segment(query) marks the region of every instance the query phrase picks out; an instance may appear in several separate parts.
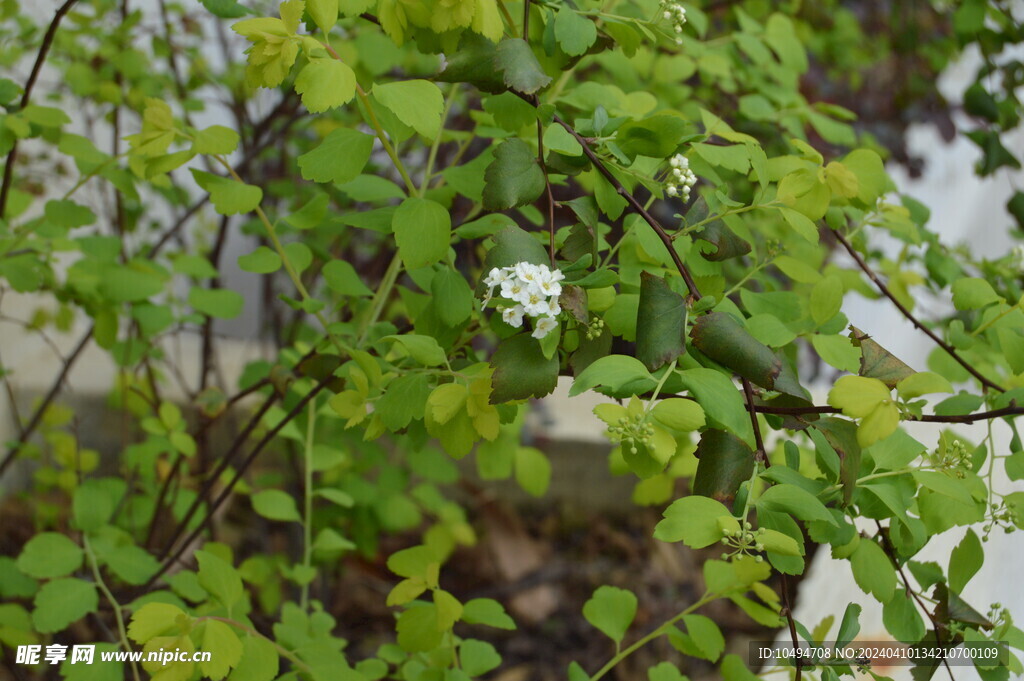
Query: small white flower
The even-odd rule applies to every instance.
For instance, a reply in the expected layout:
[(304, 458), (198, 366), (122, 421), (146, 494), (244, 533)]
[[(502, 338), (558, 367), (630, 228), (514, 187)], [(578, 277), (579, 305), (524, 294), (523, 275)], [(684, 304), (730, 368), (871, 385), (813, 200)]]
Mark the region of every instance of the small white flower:
[(558, 321), (553, 317), (540, 317), (535, 323), (534, 330), (531, 337), (538, 339), (542, 339), (548, 335), (548, 333), (558, 327)]
[(508, 280), (510, 275), (505, 268), (492, 268), (488, 276), (484, 280), (485, 285), (492, 288), (499, 285), (503, 282)]
[(523, 322), (523, 316), (525, 311), (522, 305), (515, 305), (517, 306), (502, 308), (501, 310), (502, 318), (505, 323), (513, 327), (518, 328), (522, 326)]
[(678, 189), (673, 185), (668, 185), (666, 188), (667, 195), (674, 197), (678, 195)]
[(546, 280), (538, 282), (538, 288), (544, 295), (557, 298), (561, 293), (562, 288), (560, 284), (555, 281)]

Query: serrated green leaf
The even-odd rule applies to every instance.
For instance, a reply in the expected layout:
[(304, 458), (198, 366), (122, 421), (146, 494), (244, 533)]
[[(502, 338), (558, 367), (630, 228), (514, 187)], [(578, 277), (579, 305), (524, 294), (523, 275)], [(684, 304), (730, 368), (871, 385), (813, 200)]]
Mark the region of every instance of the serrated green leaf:
[(189, 168), (191, 173), (200, 187), (209, 193), (211, 201), (216, 211), (222, 215), (231, 215), (248, 213), (258, 207), (263, 197), (262, 189), (258, 186), (250, 185), (228, 178), (222, 177), (193, 168)]
[(418, 269), (442, 260), (447, 257), (451, 233), (451, 217), (447, 210), (439, 204), (431, 200), (419, 198), (407, 198), (399, 206), (392, 217), (392, 226), (399, 253), (407, 269)]
[(433, 140), (440, 134), (444, 109), (444, 96), (437, 85), (425, 80), (407, 80), (390, 83), (373, 85), (373, 96), (401, 121), (428, 139)]
[(610, 586), (600, 586), (595, 591), (593, 595), (583, 606), (583, 615), (588, 622), (618, 644), (622, 641), (627, 631), (635, 618), (638, 603), (635, 594), (628, 590)]
[(374, 137), (358, 131), (347, 128), (338, 128), (327, 135), (316, 148), (298, 157), (297, 162), (303, 178), (310, 181), (321, 183), (331, 182), (340, 184), (350, 182), (359, 176), (370, 157), (373, 147)]
[(511, 138), (502, 142), (494, 151), (494, 159), (488, 166), (484, 175), (483, 203), (486, 210), (501, 211), (531, 203), (538, 198), (545, 188), (544, 175), (536, 160), (535, 156), (526, 143), (517, 138)]

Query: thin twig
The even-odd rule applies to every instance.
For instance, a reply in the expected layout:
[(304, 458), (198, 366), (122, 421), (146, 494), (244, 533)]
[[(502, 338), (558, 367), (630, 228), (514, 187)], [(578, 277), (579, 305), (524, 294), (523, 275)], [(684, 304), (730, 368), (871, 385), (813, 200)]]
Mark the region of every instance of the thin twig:
[[(77, 0), (67, 0), (64, 4), (57, 10), (43, 38), (40, 48), (25, 86), (19, 108), (24, 109), (29, 103), (31, 94), (53, 42), (56, 32), (61, 21)], [(18, 141), (15, 137), (6, 159), (2, 182), (0, 186), (0, 219), (4, 216), (13, 175), (13, 169), (17, 156)]]
[(631, 207), (656, 233), (668, 252), (688, 289), (691, 302), (701, 298), (699, 290), (688, 268), (683, 262), (673, 246), (673, 241), (664, 228), (624, 186), (592, 149), (588, 140), (579, 134), (571, 125), (555, 114), (552, 120), (560, 125), (576, 139), (595, 168), (615, 189), (618, 194), (624, 198)]
[(304, 396), (298, 402), (254, 447), (248, 456), (236, 470), (231, 480), (226, 484), (217, 497), (210, 505), (204, 518), (180, 545), (176, 551), (165, 559), (159, 568), (140, 589), (142, 593), (151, 586), (176, 563), (191, 544), (199, 537), (209, 524), (217, 510), (224, 503), (247, 470), (266, 446), (274, 439), (283, 428), (301, 413), (308, 403), (335, 378), (330, 374), (321, 380)]
[[(907, 591), (931, 622), (937, 646), (941, 648), (944, 644), (939, 632), (939, 625), (933, 614), (928, 610), (927, 606), (910, 586), (910, 582), (897, 556), (897, 552), (895, 548), (880, 522), (876, 520), (875, 522), (882, 545), (884, 551), (891, 561), (902, 579)], [(943, 657), (942, 662), (946, 669), (951, 681), (955, 681), (952, 671), (947, 660)]]
[(1001, 392), (1005, 392), (1004, 388), (984, 376), (968, 362), (961, 357), (955, 349), (944, 341), (914, 316), (889, 289), (877, 274), (871, 268), (845, 237), (838, 231), (833, 231), (834, 235), (847, 251), (861, 269), (872, 281), (880, 291), (892, 302), (905, 318), (911, 322), (916, 328), (923, 332), (974, 377), (980, 381), (983, 386)]
[(0, 464), (0, 478), (15, 459), (18, 452), (37, 428), (50, 404), (54, 401), (75, 362), (92, 338), (94, 327), (90, 326), (71, 353), (64, 361), (62, 369), (41, 403), (37, 408), (13, 445), (8, 449), (3, 460)]
[[(545, 184), (548, 203), (549, 256), (550, 260), (550, 267), (555, 268), (555, 229), (554, 212), (555, 204), (548, 169), (545, 158), (545, 152), (543, 142), (543, 125), (538, 118), (537, 125), (538, 161), (543, 173)], [(530, 4), (528, 0), (526, 3), (528, 9)]]

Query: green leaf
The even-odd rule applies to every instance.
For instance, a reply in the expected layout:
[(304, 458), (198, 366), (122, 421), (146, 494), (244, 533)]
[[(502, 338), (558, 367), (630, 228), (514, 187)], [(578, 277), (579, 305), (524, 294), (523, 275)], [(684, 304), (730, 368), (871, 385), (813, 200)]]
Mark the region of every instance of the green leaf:
[(242, 580), (238, 573), (229, 563), (208, 551), (201, 550), (194, 553), (199, 564), (198, 577), (200, 585), (209, 593), (216, 598), (229, 610), (243, 595)]
[(483, 270), (488, 272), (493, 268), (509, 267), (522, 262), (534, 264), (546, 264), (548, 260), (548, 253), (536, 238), (516, 225), (509, 225), (494, 235), (494, 245), (489, 249), (485, 258)]
[(730, 507), (742, 483), (750, 479), (754, 466), (754, 453), (742, 440), (722, 430), (708, 429), (701, 436), (695, 455), (698, 459), (697, 469), (694, 475), (692, 486), (693, 493), (715, 499)]
[(199, 0), (202, 5), (209, 11), (217, 17), (230, 19), (243, 17), (250, 13), (248, 9), (234, 0)]
[(260, 274), (268, 274), (276, 271), (281, 267), (282, 262), (278, 254), (266, 246), (260, 246), (252, 253), (238, 257), (238, 261), (239, 268), (245, 271)]
[(108, 523), (124, 493), (125, 486), (123, 481), (107, 478), (98, 479), (92, 478), (85, 480), (75, 489), (72, 502), (73, 517), (78, 528), (87, 532), (92, 532), (100, 529)]
[(264, 638), (256, 636), (248, 636), (242, 640), (242, 652), (240, 660), (228, 678), (231, 681), (273, 681), (278, 675), (277, 673), (280, 665), (278, 652), (272, 642)]
[(509, 401), (543, 397), (553, 391), (558, 380), (559, 362), (556, 355), (546, 359), (540, 349), (539, 343), (528, 334), (521, 333), (502, 341), (490, 359), (490, 363), (495, 369), (492, 377), (493, 391), (489, 400), (493, 404), (501, 404)]
[(198, 185), (209, 194), (215, 210), (222, 215), (231, 215), (248, 213), (256, 209), (262, 200), (263, 194), (261, 187), (250, 185), (231, 179), (222, 177), (193, 168), (189, 169)]
[(685, 336), (686, 306), (683, 297), (671, 289), (666, 280), (644, 271), (640, 275), (641, 283), (636, 332), (636, 355), (649, 370), (653, 371), (674, 360), (685, 352)]
[(389, 335), (382, 339), (396, 342), (403, 347), (411, 358), (422, 366), (437, 366), (446, 363), (446, 353), (432, 336), (414, 334)]
[(99, 285), (99, 293), (112, 303), (135, 302), (144, 300), (161, 292), (164, 286), (164, 279), (151, 265), (140, 263), (136, 261), (123, 266), (117, 265), (106, 267)]
[(773, 529), (764, 528), (764, 532), (759, 536), (759, 542), (765, 547), (765, 551), (783, 556), (792, 557), (800, 557), (803, 553), (803, 547), (800, 546), (797, 541), (787, 534)]
[(914, 479), (923, 487), (968, 505), (974, 505), (974, 499), (968, 487), (962, 482), (938, 471), (915, 470), (913, 474)]
[(231, 129), (220, 125), (214, 125), (197, 132), (193, 144), (193, 150), (197, 153), (203, 154), (224, 155), (233, 153), (237, 147), (240, 139), (238, 133)]
[(435, 273), (431, 281), (431, 291), (435, 307), (442, 322), (448, 326), (455, 327), (469, 318), (472, 313), (474, 302), (473, 292), (463, 276), (457, 271), (448, 268), (444, 268)]
[(899, 411), (891, 396), (889, 389), (883, 382), (877, 379), (858, 376), (842, 376), (829, 392), (828, 402), (831, 406), (841, 409), (844, 415), (861, 420), (857, 435), (858, 441), (863, 448), (889, 436), (899, 425)]
[(464, 604), (462, 619), (465, 623), (483, 625), (506, 630), (515, 630), (516, 626), (512, 618), (507, 615), (502, 605), (496, 600), (485, 598), (471, 599)]
[(883, 606), (883, 623), (888, 631), (896, 640), (906, 643), (915, 643), (922, 640), (927, 632), (923, 620), (914, 603), (913, 599), (902, 590), (898, 590), (892, 599)]
[(656, 382), (647, 369), (638, 359), (625, 355), (611, 355), (597, 359), (577, 376), (569, 391), (570, 398), (594, 388), (601, 387), (606, 394), (623, 397), (636, 394), (641, 394), (655, 388)]
[(325, 193), (319, 193), (298, 210), (284, 218), (287, 223), (296, 229), (301, 230), (313, 229), (323, 223), (328, 207), (331, 198)]
[(663, 518), (655, 527), (654, 538), (671, 543), (681, 541), (688, 546), (695, 549), (707, 547), (719, 542), (726, 532), (731, 532), (739, 528), (739, 524), (721, 502), (702, 496), (687, 496), (673, 502), (663, 513)]
[(337, 259), (329, 261), (322, 269), (323, 276), (328, 287), (333, 291), (342, 295), (351, 296), (371, 296), (374, 292), (367, 287), (358, 274), (352, 264), (343, 260)]
[(980, 309), (1002, 300), (986, 280), (978, 278), (961, 278), (954, 282), (952, 286), (953, 303), (957, 310), (963, 310)]
[(96, 219), (95, 214), (87, 207), (70, 200), (50, 200), (45, 204), (44, 213), (47, 220), (58, 226), (72, 228), (93, 224)]
[(83, 550), (65, 535), (52, 532), (45, 532), (34, 535), (26, 544), (17, 559), (17, 569), (27, 576), (43, 579), (65, 576), (79, 569), (83, 561)]
[(213, 681), (217, 681), (227, 676), (228, 672), (240, 662), (243, 651), (243, 644), (228, 624), (217, 620), (206, 620), (203, 625), (203, 634), (200, 650), (210, 652), (210, 660), (200, 661), (200, 668), (203, 674)]
[(659, 114), (637, 121), (630, 121), (622, 125), (616, 133), (615, 142), (625, 154), (631, 157), (639, 155), (655, 158), (664, 158), (674, 153), (678, 147), (679, 141), (689, 128), (687, 121), (678, 115)]
[(167, 634), (178, 629), (178, 617), (187, 617), (182, 610), (173, 604), (158, 602), (151, 602), (144, 605), (133, 613), (127, 632), (129, 638), (139, 644), (143, 644), (156, 637)]
[(981, 542), (973, 530), (968, 529), (963, 539), (953, 550), (950, 557), (948, 570), (949, 580), (949, 588), (956, 593), (962, 593), (964, 588), (971, 579), (980, 569), (984, 562), (984, 552)]
[(502, 658), (490, 643), (473, 639), (464, 639), (459, 646), (459, 660), (461, 664), (462, 671), (471, 677), (478, 677), (497, 668), (501, 664)]
[(757, 500), (757, 506), (770, 510), (788, 513), (804, 521), (823, 521), (832, 525), (837, 525), (836, 521), (823, 504), (818, 498), (800, 487), (792, 484), (779, 484), (768, 488)]
[(38, 587), (37, 582), (23, 573), (17, 568), (15, 560), (7, 556), (0, 556), (0, 598), (8, 599), (19, 598), (28, 598), (34, 595)]
[(874, 596), (880, 603), (887, 603), (894, 595), (897, 583), (896, 572), (889, 558), (878, 544), (869, 540), (861, 540), (854, 551), (850, 558), (851, 565), (855, 581), (861, 590)]
[(927, 372), (918, 372), (899, 381), (896, 386), (898, 394), (904, 399), (908, 399), (931, 393), (950, 393), (954, 392), (951, 384), (946, 378), (935, 373)]
[(838, 335), (830, 335), (814, 334), (810, 339), (815, 350), (826, 363), (840, 370), (855, 373), (859, 371), (862, 355), (860, 350), (849, 337)]
[(359, 176), (370, 157), (375, 137), (347, 128), (338, 128), (333, 131), (314, 149), (299, 156), (297, 160), (303, 179), (320, 183), (331, 182), (341, 184), (352, 181)]
[(260, 515), (272, 520), (290, 522), (300, 522), (301, 520), (294, 498), (281, 490), (272, 489), (258, 492), (251, 497), (254, 510)]
[(47, 582), (41, 587), (34, 600), (32, 619), (36, 632), (43, 634), (58, 632), (90, 613), (95, 612), (99, 603), (98, 593), (94, 583), (74, 578), (62, 578)]
[(562, 49), (567, 55), (574, 56), (584, 55), (597, 39), (597, 30), (594, 23), (571, 8), (567, 5), (563, 5), (556, 14), (554, 24), (554, 35)]
[(349, 102), (355, 95), (357, 84), (355, 74), (347, 64), (333, 58), (317, 58), (309, 61), (300, 71), (295, 81), (295, 91), (301, 95), (303, 105), (312, 113), (320, 113)]
[(485, 209), (495, 211), (504, 210), (533, 203), (541, 194), (545, 186), (543, 173), (537, 162), (534, 154), (525, 142), (517, 138), (509, 138), (494, 149), (494, 159), (488, 166), (484, 174), (485, 183), (483, 193), (483, 201)]
[(392, 226), (399, 253), (406, 268), (411, 270), (427, 266), (447, 257), (451, 233), (451, 219), (447, 210), (439, 204), (431, 200), (419, 198), (407, 198), (399, 206), (393, 215)]
[(548, 85), (552, 78), (545, 73), (529, 45), (526, 41), (520, 38), (506, 38), (499, 43), (496, 49), (494, 57), (494, 65), (502, 72), (504, 84), (513, 90), (529, 95)]
[(743, 398), (731, 380), (718, 371), (705, 368), (695, 368), (680, 372), (680, 378), (702, 407), (711, 425), (716, 424), (740, 438), (749, 446), (753, 447), (753, 432)]
[(385, 84), (375, 84), (372, 91), (374, 97), (401, 121), (428, 139), (433, 140), (440, 134), (444, 109), (444, 97), (439, 87), (435, 84), (425, 80), (407, 80)]
[(810, 298), (810, 311), (815, 322), (819, 327), (831, 319), (840, 311), (844, 292), (843, 286), (839, 277), (835, 275), (829, 275), (816, 283), (812, 290)]
[(244, 298), (236, 291), (228, 289), (208, 289), (200, 287), (192, 287), (188, 299), (189, 304), (196, 310), (208, 316), (224, 319), (233, 319), (240, 315), (244, 306)]
[(413, 419), (423, 419), (424, 409), (430, 394), (430, 388), (428, 378), (425, 374), (415, 373), (397, 377), (390, 382), (376, 404), (375, 410), (386, 427), (392, 431), (397, 431), (408, 426)]
[(705, 426), (705, 416), (702, 408), (695, 401), (679, 398), (660, 399), (651, 411), (655, 419), (665, 426), (672, 429), (685, 432), (698, 430)]
[(339, 8), (339, 0), (306, 0), (306, 10), (319, 29), (325, 33), (329, 33), (336, 23), (338, 18)]
[(694, 346), (711, 359), (762, 387), (802, 398), (806, 396), (789, 364), (769, 348), (755, 339), (734, 317), (725, 312), (712, 312), (698, 317), (693, 326), (690, 333)]
[(714, 662), (720, 657), (725, 648), (725, 640), (717, 624), (711, 619), (703, 615), (689, 614), (683, 616), (683, 622), (693, 643), (698, 649), (704, 659)]
[(514, 463), (515, 478), (520, 487), (529, 494), (535, 497), (542, 497), (546, 492), (550, 483), (551, 473), (551, 465), (546, 455), (535, 447), (519, 447), (516, 451)]
[(433, 595), (434, 604), (436, 608), (438, 621), (437, 622), (438, 628), (444, 631), (449, 631), (460, 618), (462, 613), (462, 604), (452, 595), (448, 592), (441, 589), (435, 589)]
[(620, 644), (635, 617), (638, 603), (635, 595), (628, 590), (610, 586), (600, 586), (595, 591), (593, 595), (583, 606), (583, 615), (589, 623), (613, 640), (616, 644)]
[(429, 651), (437, 647), (441, 644), (444, 631), (438, 627), (438, 619), (437, 608), (432, 604), (418, 604), (410, 607), (399, 616), (396, 624), (398, 644), (406, 651), (412, 653)]

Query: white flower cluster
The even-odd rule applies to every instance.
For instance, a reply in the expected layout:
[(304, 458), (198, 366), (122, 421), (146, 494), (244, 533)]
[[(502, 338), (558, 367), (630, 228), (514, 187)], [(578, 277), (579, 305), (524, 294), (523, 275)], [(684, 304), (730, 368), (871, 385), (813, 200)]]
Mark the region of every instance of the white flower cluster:
[(513, 266), (491, 269), (484, 282), (488, 289), (484, 302), (485, 307), (493, 296), (495, 288), (499, 288), (500, 296), (516, 304), (509, 306), (499, 306), (503, 321), (517, 329), (523, 325), (524, 316), (534, 318), (532, 337), (541, 339), (558, 326), (556, 316), (562, 311), (558, 301), (562, 288), (559, 282), (565, 277), (559, 269), (552, 270), (546, 265), (536, 265), (526, 262), (521, 262)]
[(676, 154), (670, 160), (670, 165), (672, 168), (671, 176), (666, 180), (666, 192), (669, 197), (680, 197), (684, 202), (689, 200), (692, 188), (698, 179), (689, 167), (689, 163), (687, 158), (681, 154)]
[(678, 36), (682, 31), (682, 27), (687, 21), (686, 12), (685, 8), (674, 0), (661, 0), (660, 4), (662, 12), (663, 18), (671, 22), (674, 32), (677, 36), (675, 39), (676, 44), (682, 44), (682, 39)]

